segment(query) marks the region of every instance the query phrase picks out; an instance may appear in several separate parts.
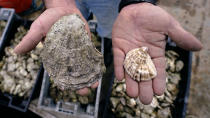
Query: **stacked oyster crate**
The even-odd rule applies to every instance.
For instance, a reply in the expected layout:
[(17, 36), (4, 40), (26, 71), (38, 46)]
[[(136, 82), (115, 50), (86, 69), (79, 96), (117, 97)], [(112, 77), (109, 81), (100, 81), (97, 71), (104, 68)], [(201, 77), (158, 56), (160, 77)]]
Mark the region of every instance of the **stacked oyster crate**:
[[(40, 108), (51, 110), (61, 113), (65, 114), (72, 117), (97, 117), (94, 115), (98, 114), (97, 107), (99, 111), (99, 117), (126, 117), (128, 118), (133, 117), (140, 118), (138, 117), (147, 118), (154, 117), (154, 118), (158, 117), (162, 118), (175, 117), (185, 117), (186, 107), (189, 91), (190, 80), (191, 66), (191, 56), (192, 56), (191, 52), (183, 50), (179, 48), (169, 39), (166, 47), (167, 77), (166, 81), (167, 83), (165, 93), (161, 96), (155, 96), (151, 104), (149, 105), (144, 105), (137, 99), (129, 97), (126, 93), (126, 88), (125, 81), (115, 81), (114, 80), (113, 66), (111, 70), (107, 69), (107, 71), (111, 71), (112, 76), (109, 76), (109, 81), (111, 82), (114, 81), (111, 89), (109, 86), (107, 90), (108, 92), (104, 97), (101, 93), (101, 99), (106, 98), (102, 101), (106, 104), (100, 104), (100, 106), (95, 106), (98, 104), (96, 100), (100, 98), (96, 98), (96, 91), (92, 90), (89, 96), (80, 96), (73, 92), (66, 91), (62, 92), (57, 89), (50, 83), (50, 79), (46, 74), (43, 80), (42, 91), (40, 97), (39, 104)], [(108, 79), (105, 76), (104, 79)]]
[(145, 118), (168, 118), (175, 117), (184, 118), (186, 113), (186, 108), (189, 92), (190, 81), (191, 69), (191, 62), (192, 56), (191, 52), (183, 50), (179, 48), (169, 39), (166, 48), (166, 59), (167, 65), (166, 70), (167, 74), (166, 83), (166, 88), (164, 94), (161, 96), (154, 96), (154, 97), (151, 104), (149, 105), (144, 105), (140, 102), (138, 98), (132, 98), (127, 95), (126, 90), (126, 86), (125, 81), (116, 81), (116, 78), (113, 84), (111, 94), (106, 107), (106, 112), (103, 117), (105, 118), (108, 117), (115, 118), (113, 117), (140, 118), (138, 117)]
[(19, 17), (15, 14), (13, 9), (9, 9), (3, 8), (0, 11), (1, 24), (5, 24), (5, 27), (0, 29), (3, 29), (1, 34), (0, 47), (0, 51), (1, 55), (0, 60), (0, 104), (7, 107), (15, 109), (22, 112), (26, 112), (28, 108), (30, 102), (35, 92), (38, 88), (38, 83), (42, 74), (42, 69), (40, 69), (41, 63), (39, 60), (39, 55), (41, 47), (39, 46), (33, 51), (23, 56), (22, 55), (18, 55), (13, 52), (14, 47), (18, 44), (26, 33), (32, 22), (27, 20), (19, 19)]
[(10, 29), (11, 30), (14, 20), (14, 11), (15, 13), (14, 9), (10, 9), (2, 8), (0, 10), (0, 49), (1, 53), (4, 47), (4, 46), (5, 41), (6, 43), (5, 38), (6, 40), (9, 34)]
[[(107, 73), (104, 76), (103, 83), (101, 79), (98, 89), (91, 89), (89, 96), (81, 96), (73, 92), (65, 91), (61, 91), (51, 84), (50, 78), (46, 72), (43, 77), (42, 86), (38, 103), (38, 107), (47, 111), (53, 111), (64, 114), (67, 116), (76, 117), (85, 117), (89, 118), (96, 117), (144, 117), (184, 117), (185, 115), (189, 91), (191, 67), (191, 53), (178, 48), (175, 44), (169, 41), (167, 45), (166, 58), (168, 63), (167, 70), (168, 75), (167, 80), (167, 85), (166, 90), (163, 96), (155, 96), (151, 105), (144, 105), (137, 99), (131, 98), (125, 93), (126, 86), (124, 81), (120, 82), (114, 80), (113, 65), (107, 69)], [(21, 20), (16, 16), (14, 15), (14, 11), (9, 9), (1, 9), (0, 16), (1, 20), (0, 25), (1, 34), (0, 47), (1, 58), (0, 59), (0, 104), (25, 112), (36, 90), (40, 90), (39, 86), (43, 70), (38, 70), (41, 64), (38, 58), (41, 46), (24, 56), (17, 56), (12, 50), (26, 33), (31, 23), (31, 22)], [(91, 21), (90, 24), (91, 31), (95, 32), (96, 22)], [(16, 33), (8, 33), (12, 29), (12, 23), (16, 30)], [(101, 42), (101, 51), (103, 52), (104, 41), (102, 38)], [(9, 34), (14, 34), (14, 36), (9, 36)], [(100, 45), (98, 41), (96, 45)], [(113, 81), (113, 86), (110, 85)], [(14, 21), (17, 25), (14, 25)], [(23, 86), (26, 88), (21, 88)]]
[[(100, 78), (99, 82), (99, 86), (95, 89), (90, 88), (89, 93), (87, 96), (82, 96), (78, 94), (74, 91), (67, 91), (69, 90), (63, 91), (59, 90), (56, 86), (55, 87), (52, 82), (46, 71), (44, 74), (41, 91), (39, 100), (38, 104), (38, 108), (50, 111), (54, 111), (58, 113), (61, 113), (65, 115), (70, 117), (74, 117), (97, 118), (98, 116), (99, 108), (100, 110), (99, 105), (101, 101), (102, 97), (101, 96), (101, 88), (103, 85), (103, 93), (106, 94), (103, 83), (108, 83), (104, 81), (102, 82), (102, 78)], [(96, 26), (96, 22), (92, 21), (89, 21), (89, 25), (91, 29), (92, 33), (92, 39), (95, 44), (96, 47), (100, 48), (101, 53), (103, 53), (104, 49), (104, 40), (102, 37), (101, 42), (97, 41), (97, 40), (94, 34), (94, 33)], [(103, 80), (109, 80), (107, 75), (111, 75), (106, 72), (103, 77), (104, 78)], [(110, 87), (112, 85), (106, 85), (106, 87)]]

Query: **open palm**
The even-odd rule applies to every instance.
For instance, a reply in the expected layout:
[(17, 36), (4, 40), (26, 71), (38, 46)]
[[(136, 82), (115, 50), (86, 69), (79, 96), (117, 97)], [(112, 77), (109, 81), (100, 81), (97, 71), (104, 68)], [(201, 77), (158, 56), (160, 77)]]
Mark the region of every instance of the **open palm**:
[[(81, 14), (79, 10), (75, 7), (69, 7), (71, 8), (63, 7), (59, 7), (49, 8), (42, 13), (33, 23), (31, 26), (29, 31), (28, 31), (27, 35), (23, 37), (22, 41), (16, 46), (15, 51), (18, 54), (23, 54), (28, 52), (35, 48), (38, 43), (44, 38), (51, 27), (57, 20), (63, 16), (75, 13), (80, 15), (84, 22), (86, 22), (86, 29), (89, 33), (89, 37), (90, 36), (90, 32), (86, 21)], [(83, 95), (88, 94), (89, 91), (88, 88), (84, 88), (77, 91), (80, 95)], [(97, 82), (90, 87), (95, 88), (98, 86), (98, 82)]]
[[(165, 80), (166, 76), (165, 67), (166, 66), (165, 59), (165, 52), (166, 36), (168, 35), (176, 42), (178, 46), (188, 50), (200, 50), (202, 47), (201, 43), (191, 34), (187, 32), (181, 27), (177, 21), (161, 8), (153, 5), (149, 3), (138, 3), (140, 4), (130, 5), (123, 8), (114, 24), (113, 28), (112, 37), (114, 56), (115, 75), (118, 80), (126, 79), (126, 90), (128, 95), (132, 97), (137, 97), (138, 95), (143, 104), (147, 104), (151, 103), (154, 94), (159, 95), (163, 94), (165, 87)], [(123, 67), (123, 62), (127, 52), (135, 48), (143, 47), (142, 46), (148, 47), (148, 52), (152, 59), (154, 63), (157, 70), (157, 76), (153, 80), (141, 82), (137, 82), (132, 79), (125, 71)]]

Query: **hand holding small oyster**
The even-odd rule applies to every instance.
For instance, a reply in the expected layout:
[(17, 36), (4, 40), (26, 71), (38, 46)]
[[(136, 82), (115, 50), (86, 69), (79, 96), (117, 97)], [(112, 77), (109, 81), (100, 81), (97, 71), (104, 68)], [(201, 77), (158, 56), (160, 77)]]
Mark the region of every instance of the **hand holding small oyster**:
[[(176, 111), (176, 104), (177, 98), (179, 98), (178, 94), (180, 90), (179, 85), (179, 83), (181, 79), (181, 74), (180, 72), (183, 68), (183, 60), (178, 59), (179, 55), (177, 52), (171, 50), (167, 50), (166, 53), (167, 70), (166, 87), (164, 94), (160, 96), (154, 96), (152, 101), (150, 105), (145, 105), (140, 102), (139, 99), (129, 97), (127, 93), (126, 92), (126, 85), (125, 80), (121, 81), (116, 81), (115, 79), (112, 89), (112, 91), (110, 99), (110, 103), (111, 103), (109, 107), (116, 118), (117, 117), (125, 117), (140, 118), (138, 117), (147, 118), (169, 118), (174, 117), (174, 111)], [(131, 54), (127, 54), (127, 58), (131, 57), (130, 56), (134, 58), (134, 60), (130, 60), (130, 62), (135, 61), (137, 61), (136, 58), (140, 54), (137, 53), (140, 53), (146, 49), (145, 47), (141, 47), (143, 48), (138, 48), (130, 51), (138, 51), (136, 52), (131, 52), (129, 53), (138, 54), (138, 55), (134, 56), (131, 56)], [(180, 69), (175, 69), (175, 68), (179, 68)]]

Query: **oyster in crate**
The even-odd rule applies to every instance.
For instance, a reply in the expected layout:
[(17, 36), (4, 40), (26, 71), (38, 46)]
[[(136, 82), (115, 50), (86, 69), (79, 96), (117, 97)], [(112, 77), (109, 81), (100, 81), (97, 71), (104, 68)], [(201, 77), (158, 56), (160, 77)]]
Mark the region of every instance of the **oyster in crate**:
[(71, 14), (67, 16), (64, 16), (55, 23), (47, 34), (45, 39), (43, 51), (41, 55), (44, 66), (58, 88), (62, 90), (74, 90), (90, 86), (101, 78), (105, 70), (104, 62), (103, 59), (103, 55), (96, 49), (94, 45), (91, 41), (85, 28), (85, 24), (82, 20), (79, 15), (75, 14)]
[(157, 76), (157, 72), (154, 64), (153, 63), (151, 58), (148, 53), (147, 54), (148, 48), (146, 47), (140, 47), (142, 48), (137, 48), (132, 50), (127, 53), (124, 62), (124, 67), (126, 71), (130, 76), (133, 79), (137, 81), (145, 81), (150, 80)]
[(178, 58), (179, 54), (172, 50), (168, 50), (167, 52), (166, 50), (166, 59), (167, 63), (170, 63), (168, 68), (166, 69), (167, 73), (166, 82), (166, 88), (164, 94), (160, 96), (154, 96), (154, 97), (150, 105), (146, 105), (142, 104), (138, 98), (136, 99), (129, 97), (126, 92), (126, 86), (125, 79), (122, 81), (114, 81), (113, 87), (110, 100), (111, 103), (110, 108), (115, 117), (140, 118), (138, 117), (145, 118), (172, 118), (174, 111), (175, 113), (176, 105), (176, 101), (178, 97), (179, 91), (179, 83), (181, 79), (180, 73), (182, 70), (184, 66), (183, 60), (180, 59), (182, 58)]
[[(1, 79), (0, 80), (0, 91), (4, 93), (8, 93), (15, 96), (24, 97), (24, 99), (25, 99), (30, 96), (32, 88), (33, 88), (35, 81), (37, 77), (37, 73), (39, 70), (40, 62), (38, 58), (42, 48), (42, 44), (38, 44), (36, 48), (31, 52), (24, 55), (18, 55), (14, 53), (14, 47), (20, 42), (23, 37), (27, 32), (27, 28), (26, 30), (23, 26), (21, 26), (17, 28), (17, 32), (15, 34), (14, 39), (11, 39), (8, 46), (6, 46), (4, 50), (5, 54), (5, 56), (4, 54), (2, 60), (0, 63), (0, 78), (3, 78)], [(36, 58), (38, 59), (34, 59), (31, 55), (38, 57)]]
[(6, 21), (0, 20), (0, 39), (1, 37), (1, 36), (7, 23)]

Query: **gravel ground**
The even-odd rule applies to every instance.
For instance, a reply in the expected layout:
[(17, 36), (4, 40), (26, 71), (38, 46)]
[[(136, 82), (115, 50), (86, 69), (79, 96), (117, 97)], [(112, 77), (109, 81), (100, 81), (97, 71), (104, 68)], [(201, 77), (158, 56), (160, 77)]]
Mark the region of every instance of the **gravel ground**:
[(202, 51), (194, 53), (193, 58), (192, 74), (191, 85), (190, 95), (189, 100), (187, 114), (187, 118), (209, 118), (210, 116), (210, 90), (209, 92), (210, 86), (209, 87), (210, 81), (210, 69), (210, 55), (209, 57), (210, 51), (210, 46), (209, 48), (210, 42), (209, 38), (210, 36), (210, 0), (160, 0), (160, 2), (159, 6), (163, 7), (165, 9), (170, 13), (180, 22), (183, 27), (194, 35), (203, 43), (204, 47)]

